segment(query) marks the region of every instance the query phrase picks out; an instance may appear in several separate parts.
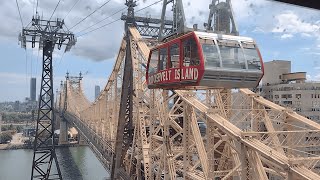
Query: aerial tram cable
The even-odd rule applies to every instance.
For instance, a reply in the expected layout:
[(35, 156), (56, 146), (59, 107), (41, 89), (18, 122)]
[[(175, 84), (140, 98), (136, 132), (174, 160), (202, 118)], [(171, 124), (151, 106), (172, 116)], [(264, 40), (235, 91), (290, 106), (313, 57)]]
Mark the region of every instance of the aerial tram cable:
[(16, 3), (19, 14), (22, 27), (23, 28), (24, 27), (22, 18), (19, 6), (18, 1), (16, 0)]
[(139, 12), (150, 7), (163, 1), (164, 0), (159, 0), (147, 6), (136, 11), (137, 12)]
[[(26, 84), (28, 87), (28, 59), (27, 50), (25, 50), (26, 56), (26, 63), (25, 67), (26, 75)], [(21, 13), (19, 6), (18, 1), (16, 0), (16, 3), (20, 19), (22, 27), (23, 28), (24, 27), (22, 18)]]
[(110, 18), (115, 15), (126, 9), (128, 7), (125, 7), (115, 12), (109, 16), (105, 18), (90, 26), (82, 30), (75, 34), (78, 34), (84, 32), (94, 26), (95, 26), (103, 21), (105, 21), (105, 20)]
[(34, 0), (32, 4), (33, 4), (33, 16), (35, 13), (35, 0)]
[(66, 18), (72, 10), (80, 0), (76, 1), (72, 7), (68, 12), (64, 18), (63, 17), (64, 21)]
[(97, 28), (87, 32), (76, 37), (80, 37), (88, 34), (95, 31), (107, 26), (112, 24), (116, 22), (121, 20), (121, 18), (117, 19), (113, 21), (101, 26)]
[(36, 7), (36, 15), (38, 13), (37, 8), (38, 10), (38, 5), (39, 1), (37, 0)]
[(96, 9), (91, 13), (77, 23), (68, 30), (70, 30), (77, 26), (78, 25), (89, 17), (104, 6), (110, 2), (112, 0), (109, 0), (107, 1), (98, 8)]
[(59, 5), (61, 0), (59, 0), (50, 18), (49, 17), (49, 21), (50, 21), (56, 10)]
[[(83, 34), (81, 34), (78, 36), (76, 37), (80, 37), (88, 34), (95, 31), (107, 26), (112, 24), (116, 22), (121, 20), (121, 18), (117, 19), (113, 21), (103, 25), (99, 27), (87, 32)], [(159, 0), (151, 4), (136, 11), (137, 12), (141, 11), (150, 7), (160, 2), (162, 2), (162, 0)], [(85, 31), (83, 30), (79, 32)]]

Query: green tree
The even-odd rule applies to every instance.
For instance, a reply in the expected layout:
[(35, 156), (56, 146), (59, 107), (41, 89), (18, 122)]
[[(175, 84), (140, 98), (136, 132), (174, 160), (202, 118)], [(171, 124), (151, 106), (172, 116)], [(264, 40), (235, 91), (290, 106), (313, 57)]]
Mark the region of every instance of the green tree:
[(9, 132), (4, 132), (0, 134), (0, 143), (5, 143), (12, 140), (12, 134)]
[(8, 130), (13, 130), (14, 129), (13, 124), (10, 124)]
[(1, 129), (3, 131), (7, 131), (9, 129), (5, 126), (2, 126)]
[(21, 126), (16, 126), (17, 133), (21, 133), (23, 131), (23, 127)]

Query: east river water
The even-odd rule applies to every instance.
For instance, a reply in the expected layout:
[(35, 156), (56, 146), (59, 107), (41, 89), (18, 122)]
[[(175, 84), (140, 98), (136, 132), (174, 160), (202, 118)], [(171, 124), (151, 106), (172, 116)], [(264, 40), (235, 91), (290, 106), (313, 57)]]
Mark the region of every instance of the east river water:
[[(64, 180), (104, 180), (109, 177), (108, 173), (88, 147), (82, 146), (80, 147), (58, 148), (57, 147), (56, 151), (62, 175)], [(0, 180), (29, 180), (31, 175), (31, 169), (32, 163), (33, 151), (28, 149), (20, 149), (18, 150), (0, 150)]]

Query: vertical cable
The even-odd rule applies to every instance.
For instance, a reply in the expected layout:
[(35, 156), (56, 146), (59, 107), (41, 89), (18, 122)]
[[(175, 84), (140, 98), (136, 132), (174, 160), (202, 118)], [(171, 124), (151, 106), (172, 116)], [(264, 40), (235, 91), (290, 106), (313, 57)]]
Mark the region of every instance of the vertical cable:
[(18, 1), (16, 0), (16, 3), (19, 14), (21, 22), (22, 28), (24, 27), (21, 14), (19, 6)]

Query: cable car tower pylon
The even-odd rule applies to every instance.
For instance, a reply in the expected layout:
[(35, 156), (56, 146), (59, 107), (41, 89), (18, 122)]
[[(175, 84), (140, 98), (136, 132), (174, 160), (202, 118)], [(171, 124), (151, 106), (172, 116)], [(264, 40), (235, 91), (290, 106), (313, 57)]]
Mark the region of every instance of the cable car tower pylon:
[[(31, 26), (23, 28), (19, 36), (19, 40), (21, 44), (22, 48), (26, 49), (27, 43), (31, 42), (31, 47), (35, 48), (37, 42), (39, 46), (39, 50), (43, 49), (42, 70), (42, 74), (37, 118), (36, 133), (34, 143), (34, 151), (32, 168), (31, 179), (62, 179), (61, 173), (55, 152), (54, 137), (54, 119), (55, 121), (54, 106), (53, 79), (52, 54), (56, 45), (59, 51), (63, 45), (66, 45), (65, 52), (70, 50), (73, 45), (75, 45), (76, 41), (74, 34), (64, 28), (64, 20), (60, 19), (50, 20), (44, 20), (36, 13), (31, 22)], [(55, 163), (55, 171), (52, 171), (53, 165)]]
[[(212, 0), (212, 2), (209, 6), (210, 11), (207, 23), (203, 23), (207, 31), (213, 31), (216, 33), (228, 34), (235, 35), (239, 35), (239, 33), (237, 27), (235, 23), (234, 15), (232, 7), (231, 0), (227, 0), (223, 1), (219, 0)], [(211, 24), (214, 23), (213, 25)]]
[[(199, 30), (196, 23), (192, 28), (188, 28), (186, 25), (185, 15), (182, 0), (163, 0), (163, 5), (161, 17), (161, 22), (159, 34), (159, 40), (162, 41), (166, 36), (172, 36), (187, 32), (193, 30)], [(234, 14), (232, 8), (231, 0), (212, 0), (212, 2), (209, 6), (210, 11), (207, 23), (204, 24), (205, 29), (199, 31), (213, 32), (218, 34), (222, 34), (239, 35), (237, 27), (235, 21)], [(172, 4), (173, 10), (173, 21), (172, 30), (171, 34), (164, 34), (166, 26), (166, 14), (167, 6)]]
[(163, 40), (161, 39), (165, 38), (165, 28), (166, 14), (167, 6), (172, 3), (173, 11), (173, 18), (172, 31), (170, 35), (177, 34), (181, 33), (185, 31), (185, 17), (182, 0), (164, 0), (163, 3), (161, 18), (161, 22), (159, 34), (159, 40)]

